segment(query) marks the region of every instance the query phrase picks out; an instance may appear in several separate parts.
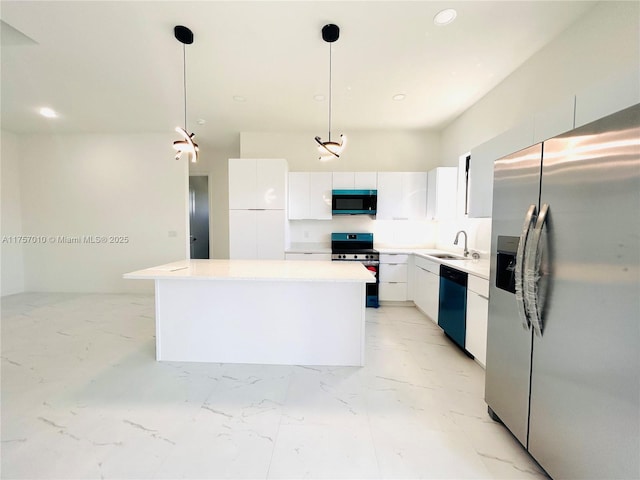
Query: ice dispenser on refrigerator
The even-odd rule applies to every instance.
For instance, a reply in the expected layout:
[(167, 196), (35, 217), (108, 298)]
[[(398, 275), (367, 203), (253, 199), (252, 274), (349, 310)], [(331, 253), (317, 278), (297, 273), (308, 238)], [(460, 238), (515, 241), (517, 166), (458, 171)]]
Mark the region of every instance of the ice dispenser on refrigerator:
[(517, 252), (519, 241), (519, 237), (507, 236), (499, 236), (497, 244), (496, 286), (496, 287), (511, 293), (515, 293), (515, 281), (516, 259)]

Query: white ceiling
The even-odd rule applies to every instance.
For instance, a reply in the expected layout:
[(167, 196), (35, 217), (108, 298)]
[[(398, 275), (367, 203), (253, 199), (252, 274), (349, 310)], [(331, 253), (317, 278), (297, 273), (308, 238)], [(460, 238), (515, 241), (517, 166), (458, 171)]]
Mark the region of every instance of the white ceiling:
[[(173, 26), (183, 24), (194, 30), (195, 42), (186, 46), (188, 113), (188, 129), (196, 133), (196, 140), (207, 145), (231, 146), (240, 131), (310, 131), (326, 137), (329, 102), (313, 100), (316, 94), (328, 95), (329, 46), (321, 38), (321, 26), (333, 22), (341, 27), (340, 39), (333, 45), (333, 134), (375, 129), (440, 129), (467, 109), (593, 6), (595, 2), (573, 1), (279, 1), (143, 1), (2, 1), (0, 13), (2, 24), (2, 128), (16, 132), (164, 132), (184, 123), (182, 45), (173, 36)], [(459, 11), (456, 21), (445, 27), (435, 26), (432, 19), (437, 12), (451, 6)], [(59, 112), (61, 117), (50, 121), (36, 114), (40, 106), (50, 106)], [(393, 94), (405, 93), (405, 101), (392, 101)], [(244, 96), (245, 102), (234, 101), (233, 96)]]

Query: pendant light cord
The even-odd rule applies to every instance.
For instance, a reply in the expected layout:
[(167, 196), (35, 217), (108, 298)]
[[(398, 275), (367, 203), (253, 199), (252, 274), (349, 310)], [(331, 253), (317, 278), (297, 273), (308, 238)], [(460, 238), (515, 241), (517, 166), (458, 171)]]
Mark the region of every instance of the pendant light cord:
[(332, 103), (332, 43), (329, 43), (329, 112), (328, 135), (328, 141), (331, 142), (331, 125)]
[(183, 79), (184, 101), (184, 123), (185, 131), (188, 131), (187, 124), (187, 100), (186, 77), (186, 46), (183, 42)]

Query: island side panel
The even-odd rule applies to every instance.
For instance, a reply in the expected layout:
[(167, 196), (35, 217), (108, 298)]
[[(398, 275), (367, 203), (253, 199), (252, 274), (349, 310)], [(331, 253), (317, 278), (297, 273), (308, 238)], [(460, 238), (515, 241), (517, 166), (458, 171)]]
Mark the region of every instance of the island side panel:
[(361, 282), (341, 282), (227, 280), (215, 279), (180, 280), (160, 279), (157, 290), (157, 360), (182, 361), (306, 365), (336, 365), (357, 366), (364, 365), (365, 284)]

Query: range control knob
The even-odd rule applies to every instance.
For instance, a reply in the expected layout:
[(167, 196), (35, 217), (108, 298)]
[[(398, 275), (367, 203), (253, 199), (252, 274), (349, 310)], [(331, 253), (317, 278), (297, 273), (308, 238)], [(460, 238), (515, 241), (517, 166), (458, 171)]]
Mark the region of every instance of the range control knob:
[(354, 255), (354, 258), (356, 259), (359, 257), (356, 255)]

